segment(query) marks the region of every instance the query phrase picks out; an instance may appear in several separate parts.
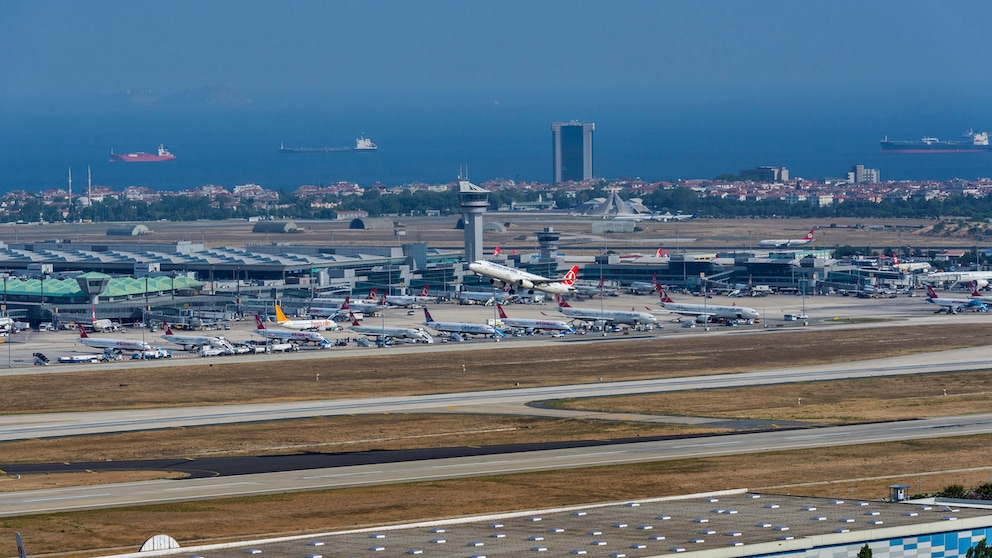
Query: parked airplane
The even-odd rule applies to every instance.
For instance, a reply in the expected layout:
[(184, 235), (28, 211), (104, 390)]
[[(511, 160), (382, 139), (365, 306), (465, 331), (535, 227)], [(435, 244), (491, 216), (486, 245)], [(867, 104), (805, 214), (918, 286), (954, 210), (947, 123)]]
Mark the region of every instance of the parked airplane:
[(752, 320), (760, 317), (760, 313), (752, 308), (734, 305), (730, 306), (722, 305), (678, 303), (671, 299), (662, 286), (658, 285), (658, 291), (661, 305), (667, 310), (676, 314), (694, 316), (697, 322), (704, 323), (717, 319), (738, 320)]
[(89, 347), (104, 349), (112, 349), (116, 351), (137, 351), (152, 350), (149, 344), (139, 340), (90, 337), (82, 324), (77, 324), (80, 335), (79, 342)]
[(277, 324), (286, 328), (298, 330), (309, 330), (316, 331), (320, 329), (329, 330), (337, 329), (337, 325), (332, 319), (289, 319), (284, 313), (279, 305), (275, 305), (276, 319)]
[(583, 321), (593, 322), (598, 325), (613, 324), (624, 324), (636, 326), (641, 324), (656, 323), (658, 319), (652, 314), (647, 312), (631, 311), (622, 311), (572, 307), (563, 297), (558, 296), (558, 310), (567, 317)]
[(605, 288), (605, 278), (601, 276), (598, 285), (583, 284), (577, 282), (573, 284), (576, 290), (576, 294), (583, 296), (595, 296), (601, 294), (605, 295), (609, 292), (615, 294), (615, 290)]
[(389, 295), (385, 297), (388, 304), (394, 305), (395, 306), (406, 307), (416, 304), (421, 304), (436, 301), (435, 297), (431, 297), (428, 292), (429, 290), (429, 286), (425, 285), (418, 295)]
[(640, 294), (644, 292), (652, 293), (656, 291), (657, 287), (657, 274), (654, 273), (651, 282), (637, 281), (632, 282), (628, 290), (633, 294)]
[(92, 320), (90, 325), (92, 331), (109, 331), (114, 329), (114, 325), (112, 320), (104, 318), (105, 319), (96, 319), (95, 306), (91, 306), (91, 316)]
[(422, 328), (387, 327), (383, 326), (361, 325), (352, 313), (351, 316), (351, 325), (349, 329), (357, 333), (378, 338), (392, 338), (411, 339), (426, 343), (433, 343), (433, 337)]
[(977, 285), (973, 282), (973, 287), (971, 295), (974, 300), (978, 300), (983, 303), (987, 304), (992, 303), (992, 296), (988, 296), (980, 294), (977, 289), (978, 289)]
[(557, 320), (525, 319), (519, 318), (509, 318), (505, 312), (501, 305), (497, 304), (498, 313), (501, 326), (538, 330), (565, 331), (574, 332), (574, 330), (566, 321)]
[(980, 300), (976, 299), (957, 299), (953, 298), (939, 297), (931, 286), (927, 285), (926, 287), (928, 295), (926, 301), (941, 307), (937, 312), (946, 311), (949, 313), (956, 314), (964, 311), (968, 309), (976, 310), (981, 312), (988, 311), (988, 307)]
[(428, 309), (424, 307), (425, 319), (426, 320), (423, 324), (438, 332), (466, 334), (484, 335), (498, 337), (505, 337), (504, 333), (498, 329), (492, 326), (484, 324), (476, 324), (457, 322), (435, 322)]
[(764, 247), (788, 247), (804, 245), (812, 242), (814, 234), (814, 228), (811, 228), (804, 238), (800, 239), (771, 239), (759, 241), (758, 245)]
[(981, 289), (988, 285), (992, 278), (992, 271), (961, 271), (957, 272), (941, 272), (931, 273), (923, 277), (923, 281), (930, 283), (975, 283), (977, 288)]
[(534, 294), (535, 290), (553, 294), (563, 294), (575, 291), (574, 283), (579, 266), (573, 266), (562, 280), (551, 279), (485, 260), (478, 260), (469, 264), (469, 269), (478, 275), (489, 278), (490, 284), (502, 286), (509, 285), (511, 294), (518, 288), (526, 290), (530, 294)]
[(256, 313), (256, 333), (265, 338), (269, 339), (290, 341), (300, 343), (306, 343), (329, 344), (329, 341), (322, 335), (314, 331), (299, 331), (279, 329), (272, 329), (266, 328), (259, 315)]
[(507, 302), (515, 299), (518, 295), (512, 295), (504, 290), (496, 290), (496, 292), (488, 291), (461, 291), (457, 297), (461, 300), (465, 300), (482, 303), (488, 306), (494, 302), (494, 297), (496, 302)]
[(365, 314), (372, 314), (383, 310), (383, 308), (388, 306), (386, 302), (382, 297), (378, 301), (374, 298), (366, 298), (359, 301), (352, 301), (348, 300), (346, 304), (342, 306), (342, 311), (348, 311), (361, 312)]
[(173, 332), (167, 322), (163, 321), (163, 326), (165, 329), (165, 334), (160, 336), (168, 341), (182, 346), (185, 351), (197, 351), (202, 347), (209, 347), (233, 350), (233, 345), (223, 337), (219, 336), (205, 336), (177, 334)]

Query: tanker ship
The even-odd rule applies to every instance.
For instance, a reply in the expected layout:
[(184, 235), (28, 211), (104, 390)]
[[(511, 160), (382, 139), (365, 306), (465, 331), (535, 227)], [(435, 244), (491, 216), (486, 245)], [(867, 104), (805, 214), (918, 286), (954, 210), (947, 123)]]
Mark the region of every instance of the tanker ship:
[(886, 138), (881, 141), (881, 151), (889, 153), (947, 153), (970, 152), (992, 152), (987, 132), (976, 132), (970, 130), (962, 137), (967, 138), (959, 141), (942, 141), (935, 137), (924, 137), (917, 141), (890, 141)]
[(356, 145), (353, 147), (286, 147), (281, 143), (279, 153), (312, 153), (335, 152), (377, 151), (377, 146), (370, 139), (363, 137), (356, 138)]
[(110, 162), (156, 162), (167, 161), (176, 159), (177, 157), (164, 148), (164, 145), (160, 145), (156, 154), (151, 154), (143, 152), (125, 153), (126, 154), (114, 153), (112, 149), (110, 156)]

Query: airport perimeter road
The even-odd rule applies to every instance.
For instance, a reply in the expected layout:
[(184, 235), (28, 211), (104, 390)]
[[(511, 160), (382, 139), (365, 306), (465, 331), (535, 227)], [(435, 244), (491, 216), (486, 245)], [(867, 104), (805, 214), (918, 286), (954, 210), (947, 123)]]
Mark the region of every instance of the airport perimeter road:
[(113, 411), (14, 415), (0, 416), (0, 441), (117, 432), (352, 414), (431, 412), (481, 412), (530, 414), (524, 404), (535, 401), (563, 398), (607, 396), (707, 388), (711, 389), (784, 383), (983, 369), (992, 367), (987, 346), (897, 357), (808, 367), (784, 368), (749, 372), (663, 379), (616, 382), (412, 396), (193, 407)]
[(406, 483), (473, 476), (503, 474), (714, 456), (852, 445), (919, 439), (992, 433), (992, 414), (965, 416), (799, 430), (726, 435), (693, 439), (683, 439), (469, 457), (220, 477), (202, 479), (168, 480), (6, 493), (0, 494), (0, 517), (111, 507), (302, 491), (333, 489), (363, 485)]

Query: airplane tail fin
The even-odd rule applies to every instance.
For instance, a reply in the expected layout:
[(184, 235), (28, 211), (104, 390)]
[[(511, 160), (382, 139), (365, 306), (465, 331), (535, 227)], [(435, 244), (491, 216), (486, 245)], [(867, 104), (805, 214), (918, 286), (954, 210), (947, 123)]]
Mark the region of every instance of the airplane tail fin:
[(79, 330), (80, 334), (80, 338), (88, 338), (88, 336), (83, 325), (81, 323), (77, 323), (77, 326)]
[(97, 320), (95, 312), (95, 305), (91, 305), (91, 319), (93, 324), (94, 324), (98, 321)]
[(359, 326), (360, 324), (357, 319), (352, 312), (349, 311), (349, 316), (351, 320), (352, 325), (355, 326)]
[(892, 258), (893, 260), (893, 266), (896, 267), (899, 265), (898, 257), (897, 256), (894, 251)]
[(15, 539), (18, 551), (19, 558), (27, 558), (26, 553), (21, 536), (19, 532), (15, 532)]
[(424, 310), (425, 318), (426, 322), (434, 322), (434, 321), (430, 314), (428, 309), (425, 306)]
[(276, 322), (280, 323), (288, 321), (288, 319), (278, 304), (276, 304), (275, 306), (276, 318)]
[(674, 302), (662, 286), (658, 284), (657, 289), (659, 294), (660, 302), (663, 303), (670, 303)]
[(605, 284), (605, 280), (604, 276), (601, 275), (599, 283), (597, 288), (601, 290), (603, 289)]
[(500, 319), (507, 319), (508, 317), (505, 313), (501, 305), (497, 303), (498, 314)]
[(977, 283), (978, 282), (971, 282), (972, 287), (972, 291), (971, 296), (976, 296), (974, 297), (983, 296), (978, 292)]
[(933, 288), (930, 284), (926, 286), (928, 298), (934, 299), (938, 298), (938, 297)]
[(366, 298), (366, 300), (374, 301), (376, 300), (377, 292), (377, 288), (375, 287), (371, 290)]
[(498, 257), (500, 254), (501, 249), (499, 245), (497, 245), (494, 249), (492, 255), (494, 257)]
[(568, 273), (567, 272), (561, 282), (566, 285), (569, 286), (575, 285), (574, 284), (579, 267), (576, 265), (571, 268)]
[(163, 321), (163, 326), (166, 330), (165, 334), (168, 335), (173, 335), (171, 328), (168, 323), (164, 320)]
[(571, 307), (562, 295), (557, 295), (557, 301), (559, 308), (569, 308)]
[(383, 306), (388, 306), (388, 304), (385, 293), (379, 297), (378, 301), (378, 305)]
[(659, 258), (664, 257), (668, 255), (664, 248), (660, 247), (659, 248), (656, 253), (656, 258)]
[(262, 330), (266, 329), (264, 324), (260, 316), (261, 315), (256, 314), (255, 316), (256, 324), (257, 329)]
[(813, 239), (815, 227), (811, 228), (805, 237), (805, 240), (810, 241), (814, 240)]
[(422, 289), (419, 296), (426, 297), (428, 297), (429, 285), (425, 285)]
[(349, 310), (350, 308), (350, 296), (346, 296), (341, 306), (341, 310)]

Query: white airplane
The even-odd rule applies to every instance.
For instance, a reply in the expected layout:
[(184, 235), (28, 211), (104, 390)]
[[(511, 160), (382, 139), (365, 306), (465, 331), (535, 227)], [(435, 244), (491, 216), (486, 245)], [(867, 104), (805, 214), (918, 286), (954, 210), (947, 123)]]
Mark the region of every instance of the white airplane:
[(395, 306), (406, 307), (416, 304), (421, 304), (430, 302), (434, 302), (437, 298), (429, 296), (429, 286), (425, 285), (418, 295), (387, 295), (386, 298), (387, 303)]
[(425, 320), (423, 324), (438, 332), (482, 335), (500, 337), (505, 337), (504, 333), (495, 327), (484, 324), (476, 324), (457, 322), (438, 322), (433, 319), (427, 308), (424, 308)]
[(730, 306), (722, 305), (678, 303), (671, 299), (662, 286), (658, 285), (658, 291), (661, 305), (667, 310), (676, 314), (694, 316), (697, 322), (704, 323), (717, 319), (736, 320), (752, 320), (760, 317), (760, 313), (752, 308), (734, 305)]
[(92, 331), (108, 331), (113, 329), (113, 324), (112, 320), (104, 318), (105, 319), (96, 319), (95, 306), (91, 306), (91, 315), (92, 319), (90, 327)]
[(517, 295), (512, 295), (504, 290), (497, 290), (495, 293), (483, 291), (463, 291), (459, 293), (458, 298), (463, 300), (467, 300), (484, 303), (487, 306), (493, 303), (495, 298), (495, 302), (506, 302), (517, 298)]
[(576, 290), (576, 294), (583, 296), (595, 296), (601, 293), (605, 294), (606, 290), (605, 288), (605, 278), (601, 276), (598, 285), (574, 283), (573, 285)]
[(564, 331), (574, 332), (574, 330), (566, 321), (557, 320), (525, 319), (519, 318), (509, 318), (505, 312), (501, 305), (497, 304), (497, 307), (500, 321), (500, 325), (509, 327), (539, 330)]
[(643, 292), (655, 292), (657, 288), (657, 275), (654, 273), (651, 282), (637, 281), (632, 282), (628, 290), (632, 293), (639, 294)]
[(167, 322), (163, 321), (163, 326), (165, 329), (165, 334), (160, 337), (172, 343), (183, 346), (183, 350), (190, 351), (197, 351), (202, 347), (210, 347), (222, 349), (229, 349), (233, 350), (231, 343), (221, 336), (205, 336), (177, 334), (173, 332)]
[(558, 296), (558, 310), (567, 317), (584, 321), (593, 322), (599, 325), (604, 325), (608, 323), (633, 325), (634, 326), (658, 322), (656, 318), (652, 313), (635, 311), (622, 311), (572, 307), (563, 297)]
[[(380, 297), (377, 301), (374, 296), (371, 296), (359, 301), (354, 301), (348, 300), (345, 305), (341, 306), (343, 311), (349, 311), (361, 312), (367, 314), (372, 314), (380, 311), (389, 306), (384, 297)], [(373, 289), (371, 294), (375, 294), (375, 289)]]
[(300, 343), (306, 343), (329, 344), (329, 341), (322, 335), (314, 331), (301, 331), (266, 328), (259, 315), (256, 314), (256, 333), (267, 339), (282, 340)]
[(977, 300), (983, 303), (987, 304), (992, 303), (992, 296), (988, 296), (980, 294), (977, 289), (978, 289), (977, 285), (973, 282), (973, 289), (971, 295), (973, 300)]
[(355, 317), (351, 314), (351, 325), (348, 329), (357, 333), (374, 337), (410, 339), (426, 343), (433, 343), (433, 338), (422, 328), (384, 327), (368, 325), (362, 326)]
[(931, 273), (925, 276), (922, 280), (931, 283), (975, 283), (978, 289), (986, 287), (992, 279), (992, 271), (961, 271), (959, 272), (941, 272)]
[(941, 308), (937, 312), (946, 311), (952, 314), (956, 314), (964, 311), (970, 309), (982, 312), (988, 311), (988, 307), (980, 300), (972, 298), (966, 299), (959, 299), (942, 297), (938, 297), (932, 286), (927, 285), (927, 302), (934, 304)]
[(553, 294), (566, 294), (575, 291), (574, 283), (579, 266), (573, 266), (565, 275), (563, 279), (559, 280), (551, 279), (485, 260), (478, 260), (469, 264), (469, 269), (478, 275), (489, 278), (490, 284), (500, 286), (509, 285), (511, 295), (517, 288), (527, 290), (528, 294), (534, 294), (535, 290)]
[(329, 330), (337, 329), (338, 325), (331, 319), (289, 319), (284, 313), (279, 305), (275, 305), (276, 319), (277, 324), (282, 327), (298, 330), (311, 330), (316, 331), (320, 329)]
[(140, 351), (151, 350), (151, 346), (148, 343), (138, 340), (90, 337), (82, 324), (77, 324), (80, 333), (79, 342), (89, 347), (104, 349), (112, 349), (116, 351)]
[(814, 228), (811, 228), (804, 238), (800, 239), (768, 239), (759, 241), (758, 245), (764, 247), (788, 247), (804, 245), (812, 242), (814, 233)]

